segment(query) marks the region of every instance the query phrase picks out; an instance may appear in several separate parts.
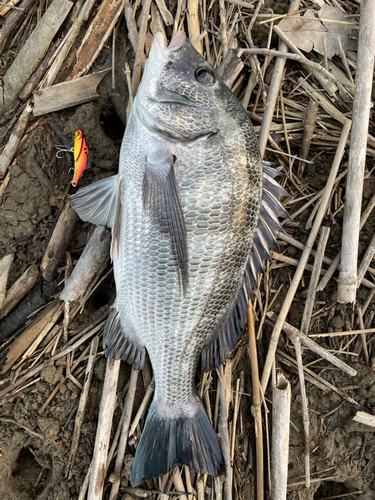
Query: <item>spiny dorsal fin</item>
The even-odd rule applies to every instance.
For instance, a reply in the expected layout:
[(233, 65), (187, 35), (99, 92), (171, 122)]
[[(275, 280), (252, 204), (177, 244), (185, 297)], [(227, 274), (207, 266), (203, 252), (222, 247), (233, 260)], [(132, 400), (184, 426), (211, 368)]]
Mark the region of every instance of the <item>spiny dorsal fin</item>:
[(143, 204), (146, 212), (150, 217), (152, 222), (157, 229), (163, 233), (169, 235), (171, 244), (172, 253), (178, 269), (180, 283), (184, 296), (188, 287), (188, 259), (187, 234), (182, 209), (179, 192), (174, 170), (174, 157), (171, 155), (161, 161), (153, 162), (147, 159), (145, 172), (143, 182)]
[(227, 359), (241, 335), (246, 319), (248, 299), (252, 297), (252, 287), (257, 285), (257, 277), (263, 268), (263, 260), (270, 260), (269, 249), (277, 245), (276, 239), (274, 235), (274, 231), (284, 231), (278, 220), (278, 215), (288, 215), (278, 199), (288, 194), (274, 179), (281, 173), (270, 167), (269, 163), (263, 161), (263, 172), (264, 176), (263, 189), (263, 198), (261, 204), (258, 225), (255, 232), (253, 244), (246, 267), (243, 283), (239, 284), (237, 293), (227, 314), (212, 341), (202, 350), (202, 364), (205, 371), (216, 368)]

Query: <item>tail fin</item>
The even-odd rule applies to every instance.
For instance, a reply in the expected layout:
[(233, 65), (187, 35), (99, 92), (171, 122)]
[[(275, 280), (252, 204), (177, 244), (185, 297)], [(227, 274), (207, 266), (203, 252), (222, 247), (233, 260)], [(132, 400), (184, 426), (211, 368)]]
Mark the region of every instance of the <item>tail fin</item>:
[(136, 453), (131, 473), (131, 483), (134, 488), (146, 480), (164, 474), (179, 464), (186, 464), (197, 472), (216, 476), (224, 471), (224, 461), (218, 440), (200, 400), (199, 406), (194, 418), (185, 417), (177, 419), (164, 420), (159, 418), (154, 400), (151, 406)]

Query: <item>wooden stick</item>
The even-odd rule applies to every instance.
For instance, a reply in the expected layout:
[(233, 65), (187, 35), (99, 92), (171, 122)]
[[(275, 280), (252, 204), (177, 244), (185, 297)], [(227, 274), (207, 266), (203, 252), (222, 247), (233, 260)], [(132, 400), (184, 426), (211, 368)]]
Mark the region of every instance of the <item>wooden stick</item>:
[(112, 420), (116, 404), (116, 390), (121, 360), (115, 360), (108, 358), (100, 408), (95, 444), (93, 455), (92, 467), (89, 484), (88, 497), (91, 500), (101, 500), (105, 477), (105, 473)]
[(303, 420), (305, 443), (305, 484), (306, 488), (310, 488), (310, 454), (309, 456), (310, 449), (309, 426), (308, 403), (306, 393), (303, 365), (301, 347), (300, 337), (297, 337), (293, 343), (295, 347), (296, 352), (296, 356), (300, 386), (301, 398), (302, 402)]
[(224, 0), (219, 0), (220, 11), (219, 16), (220, 14), (220, 26), (221, 40), (223, 52), (223, 57), (227, 56), (228, 50), (228, 39), (226, 27), (226, 14)]
[[(262, 158), (264, 156), (265, 150), (267, 144), (270, 126), (271, 125), (275, 107), (279, 92), (280, 85), (282, 81), (283, 77), (285, 63), (285, 59), (281, 58), (278, 58), (275, 63), (272, 75), (272, 77), (267, 98), (267, 103), (265, 109), (259, 137), (259, 146)], [(289, 11), (290, 12), (298, 10), (300, 5), (301, 0), (291, 0)], [(280, 40), (278, 50), (281, 52), (286, 52), (287, 48), (286, 44)]]
[(110, 500), (116, 500), (120, 485), (121, 473), (129, 432), (130, 421), (132, 413), (137, 382), (138, 378), (139, 370), (132, 367), (130, 379), (130, 383), (124, 406), (125, 411), (125, 415), (122, 428), (120, 440), (118, 448), (114, 472), (111, 474), (114, 478), (110, 494)]
[(44, 254), (41, 265), (41, 271), (43, 276), (46, 281), (51, 281), (55, 274), (61, 259), (64, 254), (71, 237), (74, 227), (78, 217), (75, 211), (70, 207), (70, 201), (66, 202), (62, 211), (58, 219)]
[(353, 125), (351, 135), (347, 185), (343, 224), (341, 266), (338, 289), (338, 302), (349, 303), (355, 300), (357, 285), (357, 264), (363, 184), (370, 110), (375, 50), (375, 33), (373, 29), (375, 22), (375, 10), (372, 0), (362, 0), (360, 22), (357, 66), (353, 105)]
[(0, 176), (4, 176), (8, 169), (17, 150), (28, 122), (32, 111), (33, 107), (30, 103), (27, 103), (24, 109), (19, 117), (17, 122), (13, 128), (11, 134), (7, 143), (0, 157)]
[[(198, 0), (188, 0), (187, 5), (187, 19), (189, 38), (191, 41), (195, 41), (200, 35), (200, 26), (198, 13), (199, 11), (199, 4)], [(198, 42), (195, 46), (195, 49), (201, 54), (203, 54), (202, 42)]]
[(360, 335), (361, 335), (363, 348), (365, 359), (366, 365), (369, 366), (370, 364), (369, 355), (367, 347), (367, 342), (366, 335), (367, 334), (363, 333), (364, 328), (362, 312), (361, 308), (358, 305), (357, 309), (359, 321), (359, 324), (362, 331)]
[(307, 334), (309, 330), (310, 321), (315, 300), (316, 292), (316, 288), (320, 275), (321, 268), (325, 249), (328, 239), (330, 231), (330, 227), (323, 226), (322, 229), (320, 238), (315, 259), (307, 296), (300, 329), (303, 333)]
[[(356, 370), (334, 356), (316, 343), (308, 337), (302, 332), (285, 321), (282, 329), (294, 343), (298, 337), (303, 345), (304, 345), (319, 356), (325, 359), (349, 375), (354, 376), (357, 374)], [(276, 322), (278, 316), (273, 312), (269, 311), (266, 316)], [(359, 333), (356, 331), (352, 333)]]
[(6, 293), (6, 287), (11, 266), (13, 262), (14, 257), (14, 253), (10, 253), (6, 255), (0, 260), (0, 310), (1, 310), (4, 300)]
[(313, 245), (326, 212), (328, 203), (335, 180), (345, 149), (346, 142), (352, 121), (347, 120), (343, 128), (340, 140), (327, 182), (318, 213), (315, 219), (314, 224), (302, 255), (291, 284), (288, 291), (272, 334), (269, 348), (266, 359), (261, 383), (263, 392), (265, 392), (268, 382), (275, 354), (280, 333), (287, 316), (292, 301), (296, 292)]
[(141, 419), (147, 407), (149, 400), (150, 400), (155, 388), (155, 384), (154, 377), (151, 382), (148, 386), (145, 395), (141, 404), (134, 419), (129, 431), (129, 436), (131, 436), (135, 431), (140, 419)]
[(250, 299), (247, 315), (248, 324), (249, 346), (250, 360), (252, 376), (253, 398), (253, 402), (251, 410), (254, 418), (255, 435), (256, 445), (256, 488), (257, 500), (264, 500), (264, 483), (263, 479), (264, 475), (263, 452), (263, 433), (262, 424), (261, 401), (259, 378), (258, 360), (257, 357), (256, 340), (253, 310), (252, 302)]
[(70, 277), (66, 286), (60, 296), (61, 300), (68, 301), (78, 301), (82, 298), (90, 283), (97, 277), (99, 270), (103, 268), (109, 261), (109, 252), (111, 241), (111, 233), (101, 226), (99, 226), (94, 231)]
[(34, 286), (37, 282), (40, 276), (39, 270), (37, 264), (32, 264), (11, 287), (8, 291), (3, 302), (2, 306), (0, 310), (0, 320), (4, 318), (26, 295)]
[(74, 465), (78, 448), (81, 430), (89, 395), (89, 391), (94, 368), (99, 340), (98, 335), (91, 341), (90, 353), (86, 369), (85, 378), (76, 417), (72, 440), (71, 448), (65, 476), (69, 480), (72, 478)]
[(272, 442), (271, 463), (272, 483), (271, 496), (271, 500), (286, 500), (287, 486), (288, 461), (289, 441), (290, 414), (291, 394), (291, 389), (290, 384), (282, 374), (278, 375), (277, 382), (273, 387), (272, 429)]

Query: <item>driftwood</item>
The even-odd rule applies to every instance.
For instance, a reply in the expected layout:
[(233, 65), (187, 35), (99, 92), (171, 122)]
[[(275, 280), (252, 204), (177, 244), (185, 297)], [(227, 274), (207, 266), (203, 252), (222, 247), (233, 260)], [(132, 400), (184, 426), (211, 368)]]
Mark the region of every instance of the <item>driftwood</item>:
[(111, 233), (103, 227), (99, 226), (94, 231), (70, 277), (67, 284), (59, 297), (65, 301), (78, 301), (82, 298), (91, 282), (101, 269), (104, 268), (109, 261), (109, 253), (111, 241)]
[(358, 58), (353, 106), (353, 125), (351, 135), (347, 186), (344, 213), (341, 258), (341, 269), (339, 278), (338, 295), (339, 302), (349, 303), (355, 300), (357, 285), (357, 262), (364, 173), (366, 157), (366, 150), (369, 122), (375, 51), (375, 33), (373, 29), (375, 22), (375, 12), (373, 0), (362, 0), (361, 5)]
[(289, 442), (290, 413), (291, 395), (291, 389), (290, 384), (281, 373), (273, 387), (272, 424), (272, 442), (271, 465), (272, 476), (271, 481), (271, 496), (272, 500), (285, 500), (287, 491), (288, 460)]
[(5, 108), (8, 109), (16, 98), (45, 55), (55, 35), (64, 21), (70, 10), (73, 4), (68, 0), (54, 0), (41, 19), (23, 47), (4, 76), (4, 100)]
[(32, 105), (28, 103), (25, 107), (12, 131), (9, 139), (0, 157), (0, 176), (5, 175), (17, 150), (30, 117), (32, 110)]
[(91, 67), (111, 33), (115, 24), (123, 9), (125, 2), (124, 0), (104, 0), (100, 7), (96, 16), (87, 30), (80, 46), (77, 52), (77, 61), (72, 70), (69, 76), (69, 80), (76, 78), (86, 73)]
[(34, 116), (38, 116), (64, 109), (96, 99), (99, 95), (97, 92), (97, 87), (105, 75), (108, 71), (108, 69), (70, 81), (57, 84), (38, 91), (34, 92)]
[(70, 206), (70, 202), (66, 202), (57, 222), (44, 254), (41, 265), (41, 270), (44, 280), (51, 281), (54, 276), (60, 261), (70, 240), (71, 235), (77, 219), (77, 214)]
[(12, 253), (5, 255), (0, 261), (0, 312), (2, 307), (6, 293), (6, 287), (11, 266), (13, 262), (14, 257), (14, 253)]
[(2, 368), (2, 374), (6, 373), (13, 365), (29, 348), (38, 336), (44, 333), (47, 334), (53, 325), (51, 321), (56, 313), (62, 314), (61, 302), (57, 299), (43, 310), (26, 330), (19, 336), (16, 339), (11, 345), (7, 354), (6, 362)]
[(2, 306), (0, 310), (0, 320), (4, 318), (22, 299), (33, 287), (39, 279), (39, 270), (37, 264), (32, 264), (12, 286), (8, 291), (3, 302)]

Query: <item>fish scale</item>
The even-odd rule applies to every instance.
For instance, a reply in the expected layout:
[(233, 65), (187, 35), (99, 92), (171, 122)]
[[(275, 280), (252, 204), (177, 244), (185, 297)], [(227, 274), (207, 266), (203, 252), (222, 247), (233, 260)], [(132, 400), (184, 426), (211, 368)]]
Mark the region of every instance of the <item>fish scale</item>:
[(252, 286), (256, 285), (263, 258), (269, 258), (269, 247), (275, 244), (274, 230), (282, 230), (276, 215), (286, 214), (278, 199), (287, 193), (272, 179), (279, 174), (268, 166), (263, 167), (253, 127), (244, 109), (204, 59), (195, 50), (182, 32), (178, 32), (167, 48), (160, 33), (155, 37), (127, 126), (121, 150), (118, 175), (84, 188), (71, 198), (72, 205), (82, 219), (112, 227), (113, 241), (112, 252), (117, 295), (103, 335), (107, 355), (127, 361), (142, 369), (147, 349), (155, 375), (155, 394), (136, 453), (131, 475), (131, 482), (134, 487), (144, 480), (163, 474), (179, 463), (187, 464), (198, 472), (216, 475), (223, 471), (224, 463), (219, 443), (206, 414), (194, 381), (198, 361), (201, 355), (204, 370), (214, 369), (225, 361), (240, 336), (246, 320), (246, 312)]

